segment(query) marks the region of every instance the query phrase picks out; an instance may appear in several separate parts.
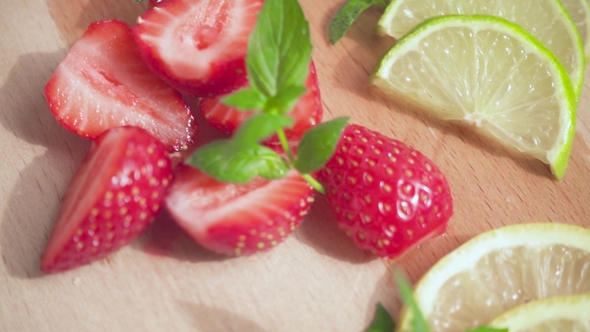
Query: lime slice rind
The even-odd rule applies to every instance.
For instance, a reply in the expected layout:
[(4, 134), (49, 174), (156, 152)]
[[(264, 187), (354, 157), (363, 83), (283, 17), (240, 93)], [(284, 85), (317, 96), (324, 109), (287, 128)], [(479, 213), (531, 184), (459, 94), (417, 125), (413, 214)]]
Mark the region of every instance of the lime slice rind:
[[(385, 54), (372, 77), (372, 83), (384, 91), (417, 105), (441, 119), (473, 123), (480, 132), (498, 139), (504, 144), (533, 156), (550, 165), (552, 173), (559, 179), (563, 178), (571, 150), (575, 129), (576, 97), (568, 75), (555, 56), (537, 40), (520, 26), (497, 17), (477, 15), (448, 15), (430, 19), (422, 23), (402, 38)], [(478, 39), (480, 35), (489, 35), (491, 31), (498, 34), (489, 45)], [(546, 127), (536, 127), (535, 122), (548, 118)], [(522, 67), (535, 72), (529, 73), (516, 70)], [(488, 64), (501, 64), (495, 67)], [(425, 52), (432, 53), (428, 57)]]
[(444, 15), (489, 15), (503, 18), (521, 26), (532, 34), (552, 51), (561, 62), (571, 78), (575, 89), (576, 98), (580, 95), (583, 85), (585, 65), (584, 47), (576, 26), (559, 0), (525, 0), (521, 1), (503, 0), (473, 1), (461, 0), (392, 0), (378, 22), (377, 33), (390, 35), (398, 40), (425, 20)]
[(526, 331), (590, 331), (590, 293), (586, 294), (581, 294), (562, 296), (557, 296), (533, 301), (513, 308), (503, 313), (491, 321), (487, 325), (494, 328), (503, 328), (513, 332)]
[(578, 30), (583, 45), (585, 56), (586, 64), (590, 59), (590, 2), (587, 0), (561, 0), (562, 5), (563, 5), (569, 14)]

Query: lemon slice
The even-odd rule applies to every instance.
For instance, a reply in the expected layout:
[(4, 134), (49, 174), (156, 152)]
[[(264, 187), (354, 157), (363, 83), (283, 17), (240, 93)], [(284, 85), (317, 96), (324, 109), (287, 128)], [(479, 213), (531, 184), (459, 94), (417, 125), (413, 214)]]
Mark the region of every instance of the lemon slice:
[(501, 17), (521, 26), (533, 35), (555, 54), (571, 77), (577, 97), (582, 89), (584, 74), (584, 52), (580, 36), (572, 20), (559, 0), (489, 0), (483, 1), (461, 0), (393, 0), (388, 6), (379, 21), (377, 29), (378, 33), (390, 35), (398, 39), (422, 22), (430, 18), (442, 15), (457, 14), (476, 15), (489, 15)]
[(567, 164), (575, 131), (575, 96), (568, 75), (555, 57), (545, 47), (519, 26), (497, 17), (450, 15), (428, 20), (397, 42), (383, 58), (372, 77), (372, 83), (387, 93), (417, 105), (441, 119), (465, 121), (473, 124), (483, 133), (495, 138), (505, 145), (519, 150), (535, 157), (550, 165), (553, 174), (559, 179), (563, 177)]
[(590, 58), (590, 3), (586, 0), (561, 0), (563, 5), (569, 14), (578, 30), (583, 46), (585, 55), (586, 63)]
[[(530, 223), (503, 227), (483, 233), (471, 239), (438, 261), (421, 279), (414, 288), (414, 295), (417, 303), (433, 331), (463, 331), (486, 323), (507, 310), (529, 301), (556, 296), (590, 293), (590, 230), (578, 226), (555, 223)], [(412, 312), (405, 309), (401, 313), (399, 323), (400, 331), (411, 331)]]
[(532, 332), (536, 331), (555, 332), (575, 331), (580, 332), (590, 332), (590, 293), (582, 295), (559, 296), (535, 301), (524, 304), (514, 308), (502, 314), (487, 325), (496, 328), (507, 328), (511, 332)]

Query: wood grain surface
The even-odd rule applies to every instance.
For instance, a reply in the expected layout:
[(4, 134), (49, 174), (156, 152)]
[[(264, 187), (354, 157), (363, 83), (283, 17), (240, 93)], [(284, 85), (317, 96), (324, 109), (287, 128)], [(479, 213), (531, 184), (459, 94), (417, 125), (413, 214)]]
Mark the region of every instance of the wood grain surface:
[[(546, 164), (508, 150), (473, 133), (470, 128), (435, 120), (417, 110), (385, 97), (368, 84), (368, 77), (382, 54), (394, 43), (393, 39), (376, 36), (373, 31), (381, 10), (373, 8), (364, 13), (342, 41), (334, 46), (328, 44), (326, 34), (328, 22), (343, 0), (300, 0), (311, 26), (314, 51), (326, 119), (347, 114), (355, 122), (397, 138), (415, 147), (431, 158), (447, 176), (453, 192), (455, 211), (446, 235), (426, 243), (395, 262), (385, 262), (358, 250), (338, 228), (323, 199), (318, 199), (305, 223), (284, 243), (269, 253), (246, 258), (227, 259), (207, 252), (191, 242), (164, 214), (139, 241), (104, 260), (72, 271), (54, 275), (44, 275), (39, 271), (40, 256), (57, 215), (61, 199), (75, 171), (89, 147), (89, 143), (60, 127), (48, 110), (43, 95), (44, 84), (72, 44), (93, 20), (116, 18), (132, 24), (146, 6), (129, 0), (22, 0), (2, 2), (0, 13), (0, 289), (0, 331), (362, 331), (371, 320), (377, 302), (382, 302), (391, 313), (398, 313), (399, 304), (389, 270), (394, 265), (401, 266), (414, 282), (438, 259), (476, 234), (503, 225), (534, 221), (550, 221), (590, 226), (590, 80), (588, 76), (579, 105), (577, 131), (569, 166), (563, 181), (554, 181)], [(215, 134), (203, 126), (203, 141)]]

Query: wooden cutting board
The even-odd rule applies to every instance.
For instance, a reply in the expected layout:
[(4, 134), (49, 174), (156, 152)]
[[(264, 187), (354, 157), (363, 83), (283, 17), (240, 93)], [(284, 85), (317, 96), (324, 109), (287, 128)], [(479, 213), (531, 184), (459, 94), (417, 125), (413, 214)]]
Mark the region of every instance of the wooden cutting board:
[[(507, 150), (475, 134), (468, 128), (438, 121), (387, 98), (368, 85), (368, 77), (380, 57), (395, 41), (373, 34), (374, 27), (381, 12), (375, 8), (365, 12), (344, 39), (335, 46), (328, 45), (326, 33), (330, 19), (343, 0), (300, 0), (311, 25), (314, 57), (318, 72), (326, 119), (347, 114), (355, 122), (397, 138), (417, 148), (432, 159), (448, 177), (454, 196), (455, 212), (445, 236), (436, 238), (393, 263), (388, 263), (358, 250), (338, 228), (323, 199), (318, 199), (311, 213), (294, 235), (272, 252), (247, 258), (228, 259), (209, 253), (195, 245), (163, 216), (146, 235), (132, 245), (103, 261), (61, 274), (46, 276), (39, 271), (40, 257), (57, 214), (61, 199), (73, 174), (89, 147), (89, 143), (62, 129), (50, 114), (43, 97), (44, 84), (72, 44), (93, 20), (117, 18), (132, 24), (146, 6), (129, 0), (23, 0), (3, 2), (0, 17), (0, 251), (0, 331), (362, 331), (373, 317), (376, 303), (381, 302), (394, 314), (400, 308), (388, 268), (396, 264), (407, 271), (414, 282), (440, 257), (478, 233), (504, 225), (533, 221), (550, 221), (590, 226), (590, 87), (586, 84), (579, 104), (577, 132), (569, 166), (564, 181), (555, 182), (546, 166), (538, 161)], [(212, 135), (212, 131), (203, 126), (203, 138)]]

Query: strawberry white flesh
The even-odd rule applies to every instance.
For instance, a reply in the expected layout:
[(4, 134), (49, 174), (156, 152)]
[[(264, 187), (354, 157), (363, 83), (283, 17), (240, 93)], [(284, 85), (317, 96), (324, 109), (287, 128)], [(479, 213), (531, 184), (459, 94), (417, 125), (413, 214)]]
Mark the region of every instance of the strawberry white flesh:
[(297, 227), (308, 212), (312, 202), (314, 192), (307, 182), (296, 171), (291, 171), (285, 178), (269, 181), (259, 177), (246, 184), (222, 183), (195, 168), (181, 164), (174, 173), (176, 178), (165, 201), (166, 207), (177, 223), (199, 244), (212, 251), (233, 256), (253, 254), (260, 251), (267, 251), (281, 242)]
[(256, 22), (258, 13), (262, 6), (263, 0), (168, 0), (147, 11), (139, 19), (133, 30), (141, 53), (147, 65), (156, 73), (179, 91), (196, 96), (213, 96), (231, 92), (244, 85), (247, 79), (245, 65), (248, 40)]
[(73, 46), (56, 70), (45, 87), (45, 95), (50, 109), (58, 121), (69, 130), (87, 138), (94, 139), (110, 128), (128, 125), (144, 128), (167, 146), (168, 151), (180, 151), (193, 144), (197, 131), (197, 125), (189, 108), (179, 93), (170, 87), (149, 70), (142, 61), (132, 36), (131, 28), (123, 22), (112, 20), (92, 23), (84, 34)]
[[(321, 96), (315, 66), (312, 60), (309, 69), (309, 74), (305, 84), (307, 92), (300, 97), (293, 109), (288, 115), (295, 120), (293, 126), (284, 130), (288, 140), (292, 142), (298, 142), (307, 130), (321, 122), (323, 113), (321, 101)], [(233, 133), (248, 117), (252, 116), (255, 112), (251, 111), (241, 111), (226, 105), (221, 102), (222, 97), (217, 97), (213, 98), (202, 98), (199, 103), (199, 110), (203, 115), (208, 124), (226, 133)], [(275, 136), (271, 141), (278, 141)]]
[(96, 140), (72, 181), (64, 198), (60, 212), (42, 259), (42, 270), (49, 273), (67, 270), (100, 259), (124, 246), (142, 233), (153, 220), (159, 211), (168, 186), (172, 178), (172, 171), (165, 147), (145, 130), (134, 127), (119, 127), (107, 131)]

